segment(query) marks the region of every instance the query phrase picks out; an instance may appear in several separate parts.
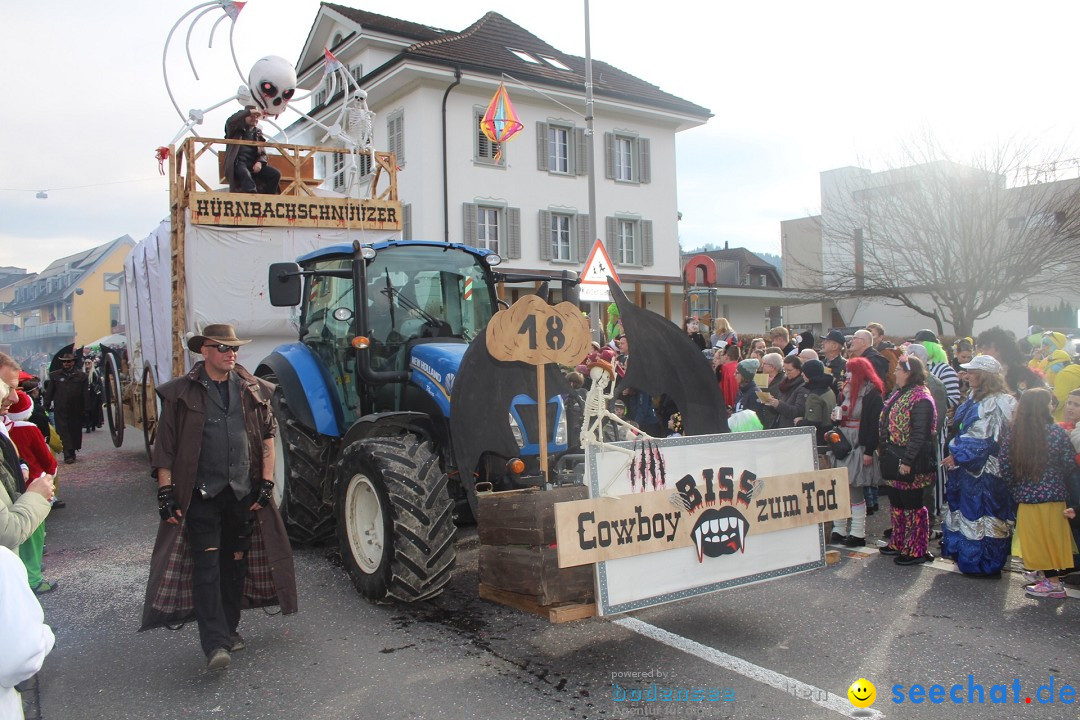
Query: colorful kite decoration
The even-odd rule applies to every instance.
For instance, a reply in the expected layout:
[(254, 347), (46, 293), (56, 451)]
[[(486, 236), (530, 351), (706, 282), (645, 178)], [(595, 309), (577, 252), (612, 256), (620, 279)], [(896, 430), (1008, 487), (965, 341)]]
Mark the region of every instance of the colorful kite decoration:
[(480, 129), (491, 142), (499, 144), (494, 159), (495, 163), (501, 161), (502, 144), (508, 141), (524, 128), (517, 115), (504, 84), (500, 83), (499, 87), (486, 109), (483, 117), (480, 122)]
[(337, 70), (343, 69), (344, 65), (331, 53), (329, 49), (324, 48), (324, 58), (325, 62), (324, 69), (324, 77), (332, 73)]

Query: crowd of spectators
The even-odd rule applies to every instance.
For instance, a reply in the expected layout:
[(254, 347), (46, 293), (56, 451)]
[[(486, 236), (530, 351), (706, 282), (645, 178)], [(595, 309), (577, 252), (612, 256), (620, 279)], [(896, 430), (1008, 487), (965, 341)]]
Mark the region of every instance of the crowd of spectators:
[[(718, 317), (710, 327), (687, 317), (683, 328), (712, 366), (732, 430), (814, 426), (821, 462), (848, 469), (851, 517), (832, 526), (830, 542), (858, 548), (867, 545), (866, 518), (879, 510), (879, 494), (887, 498), (890, 524), (879, 552), (903, 567), (928, 563), (939, 553), (969, 577), (999, 578), (1011, 555), (1023, 558), (1025, 593), (1036, 598), (1066, 598), (1062, 580), (1080, 564), (1077, 548), (1080, 536), (1080, 366), (1069, 352), (1067, 336), (1033, 327), (1019, 340), (999, 326), (946, 344), (932, 330), (921, 330), (909, 338), (890, 338), (880, 323), (847, 334), (833, 329), (816, 340), (811, 332), (774, 327), (759, 337), (738, 334), (727, 319)], [(667, 398), (654, 398), (630, 388), (623, 390), (617, 410), (650, 435), (682, 434), (681, 420), (670, 420), (678, 411)], [(612, 343), (624, 365), (629, 357), (627, 339), (617, 321), (612, 327)]]

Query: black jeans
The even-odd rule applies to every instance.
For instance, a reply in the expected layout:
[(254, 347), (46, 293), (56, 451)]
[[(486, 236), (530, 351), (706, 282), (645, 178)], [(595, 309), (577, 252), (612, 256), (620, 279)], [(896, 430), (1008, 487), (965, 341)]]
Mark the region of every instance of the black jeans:
[(249, 167), (242, 162), (236, 162), (234, 166), (234, 187), (233, 192), (269, 194), (279, 194), (280, 171), (265, 162), (258, 173), (252, 173)]
[(239, 501), (229, 486), (216, 496), (206, 500), (196, 488), (188, 509), (186, 525), (193, 561), (193, 603), (203, 651), (207, 654), (218, 648), (228, 649), (231, 645), (230, 636), (236, 632), (240, 619), (243, 585), (248, 565), (247, 557), (254, 525), (254, 513), (249, 509), (254, 500), (254, 492)]
[(76, 451), (81, 449), (82, 433), (83, 427), (82, 423), (84, 410), (80, 408), (75, 409), (55, 409), (55, 426), (63, 446), (65, 457), (74, 457)]

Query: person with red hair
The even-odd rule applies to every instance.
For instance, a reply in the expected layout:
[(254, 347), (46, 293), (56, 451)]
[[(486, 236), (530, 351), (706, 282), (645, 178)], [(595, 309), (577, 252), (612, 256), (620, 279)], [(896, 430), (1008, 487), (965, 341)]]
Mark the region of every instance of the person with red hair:
[(838, 406), (840, 418), (837, 422), (838, 430), (846, 437), (852, 449), (846, 457), (836, 459), (836, 467), (845, 466), (848, 472), (851, 518), (834, 522), (834, 528), (830, 540), (851, 547), (865, 546), (867, 506), (864, 494), (867, 487), (876, 487), (879, 482), (875, 454), (879, 441), (879, 419), (883, 405), (883, 384), (870, 361), (862, 357), (848, 359), (846, 366), (846, 382), (841, 383), (841, 394)]

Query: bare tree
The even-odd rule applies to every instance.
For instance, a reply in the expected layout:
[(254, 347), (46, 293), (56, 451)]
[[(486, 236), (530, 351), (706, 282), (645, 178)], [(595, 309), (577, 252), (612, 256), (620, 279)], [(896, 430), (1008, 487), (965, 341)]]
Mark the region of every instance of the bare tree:
[(933, 321), (940, 336), (950, 324), (955, 335), (970, 335), (974, 321), (988, 316), (996, 308), (1031, 293), (1050, 293), (1077, 286), (1075, 272), (1080, 266), (1080, 179), (1045, 181), (1051, 164), (1033, 162), (1033, 146), (1013, 143), (1002, 145), (963, 165), (950, 160), (932, 140), (924, 140), (905, 149), (901, 164), (879, 174), (853, 168), (824, 173), (821, 222), (822, 256), (820, 299), (873, 298), (907, 307)]

